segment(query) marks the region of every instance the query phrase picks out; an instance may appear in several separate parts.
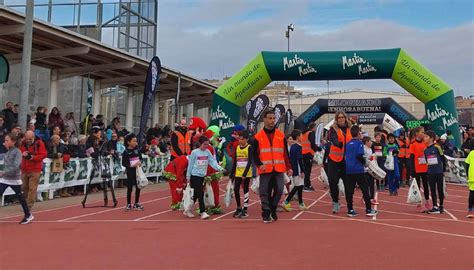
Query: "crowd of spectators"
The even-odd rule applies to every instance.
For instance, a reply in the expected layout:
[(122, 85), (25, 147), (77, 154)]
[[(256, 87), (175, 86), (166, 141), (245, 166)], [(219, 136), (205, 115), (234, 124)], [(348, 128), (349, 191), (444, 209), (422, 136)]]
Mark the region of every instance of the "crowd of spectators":
[[(23, 130), (18, 121), (19, 106), (9, 101), (0, 113), (0, 160), (7, 151), (3, 144), (6, 134), (15, 133), (21, 139), (19, 144), (24, 156), (22, 163), (22, 188), (28, 203), (31, 208), (36, 200), (42, 198), (36, 198), (36, 192), (44, 158), (62, 158), (64, 167), (71, 158), (97, 157), (98, 154), (110, 155), (118, 159), (125, 149), (124, 142), (125, 136), (134, 131), (123, 128), (119, 115), (109, 122), (101, 115), (87, 115), (81, 123), (77, 121), (73, 112), (69, 112), (63, 115), (58, 107), (53, 107), (49, 113), (47, 107), (39, 106), (36, 111), (27, 117), (27, 130)], [(150, 156), (164, 155), (168, 153), (170, 146), (170, 135), (172, 131), (169, 126), (161, 127), (157, 124), (147, 130), (145, 141), (142, 152)], [(82, 187), (71, 187), (58, 190), (54, 196), (65, 197), (83, 194)], [(100, 185), (93, 185), (92, 192), (100, 191)], [(119, 181), (118, 187), (123, 187), (123, 182)], [(6, 204), (12, 198), (6, 197)], [(90, 148), (96, 150), (90, 154)]]

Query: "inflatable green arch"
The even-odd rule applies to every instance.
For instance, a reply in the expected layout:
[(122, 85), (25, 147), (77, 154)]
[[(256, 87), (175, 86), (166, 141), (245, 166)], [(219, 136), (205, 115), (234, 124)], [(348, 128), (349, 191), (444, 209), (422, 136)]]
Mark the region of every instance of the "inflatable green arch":
[(248, 64), (216, 90), (213, 100), (211, 119), (211, 124), (221, 126), (223, 136), (229, 136), (233, 126), (240, 122), (241, 107), (268, 84), (273, 81), (331, 80), (391, 79), (425, 104), (427, 117), (432, 123), (432, 127), (439, 136), (447, 129), (451, 130), (459, 147), (461, 142), (453, 89), (401, 49), (390, 49), (351, 51), (303, 52), (261, 52)]

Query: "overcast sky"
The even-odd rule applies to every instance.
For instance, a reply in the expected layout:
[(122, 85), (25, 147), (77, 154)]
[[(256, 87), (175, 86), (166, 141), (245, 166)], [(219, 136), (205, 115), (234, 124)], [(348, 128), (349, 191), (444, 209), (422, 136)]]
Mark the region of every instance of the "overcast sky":
[[(287, 42), (284, 33), (288, 24), (293, 23), (296, 29), (291, 33), (290, 46), (292, 51), (347, 50), (377, 49), (384, 48), (402, 48), (443, 80), (453, 87), (456, 95), (474, 95), (474, 1), (466, 0), (360, 0), (356, 1), (330, 0), (307, 1), (303, 0), (256, 0), (248, 1), (226, 0), (159, 0), (159, 15), (158, 54), (165, 66), (180, 70), (198, 78), (222, 79), (226, 75), (230, 76), (236, 73), (260, 51), (287, 51)], [(369, 81), (330, 81), (330, 90), (362, 88), (367, 89), (404, 91), (390, 80), (371, 80)], [(327, 90), (326, 82), (293, 82), (292, 84), (311, 93)]]

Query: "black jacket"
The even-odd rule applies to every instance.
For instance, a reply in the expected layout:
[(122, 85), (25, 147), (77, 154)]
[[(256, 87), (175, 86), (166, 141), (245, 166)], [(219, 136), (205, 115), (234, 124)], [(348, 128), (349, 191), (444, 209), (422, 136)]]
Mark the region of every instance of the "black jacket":
[(60, 144), (56, 146), (51, 143), (50, 142), (47, 146), (47, 157), (52, 159), (60, 157), (58, 155), (60, 152), (64, 157), (64, 154), (69, 154), (68, 149), (66, 145), (61, 143)]

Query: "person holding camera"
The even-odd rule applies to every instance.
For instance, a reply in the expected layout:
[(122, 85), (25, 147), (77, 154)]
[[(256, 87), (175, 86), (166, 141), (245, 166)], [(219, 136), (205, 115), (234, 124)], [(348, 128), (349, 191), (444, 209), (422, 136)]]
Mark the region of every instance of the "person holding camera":
[(47, 151), (45, 145), (42, 140), (36, 137), (33, 131), (27, 131), (24, 136), (23, 142), (20, 147), (20, 150), (22, 154), (21, 171), (21, 175), (22, 185), (23, 191), (26, 196), (27, 203), (30, 210), (31, 210), (35, 202), (36, 198), (37, 188), (39, 183), (39, 179), (42, 171), (43, 161), (47, 156)]

